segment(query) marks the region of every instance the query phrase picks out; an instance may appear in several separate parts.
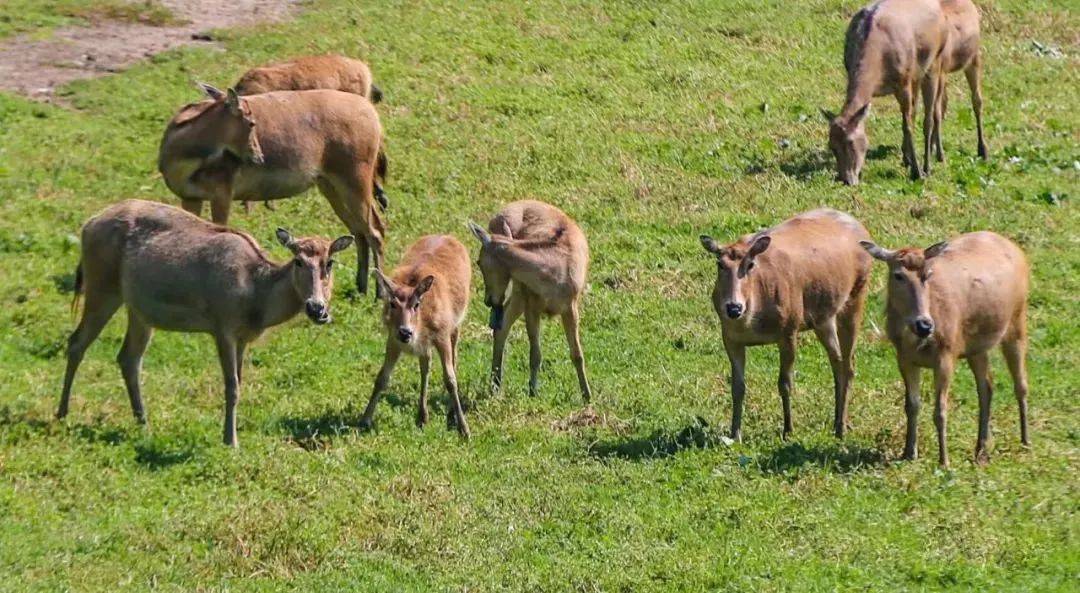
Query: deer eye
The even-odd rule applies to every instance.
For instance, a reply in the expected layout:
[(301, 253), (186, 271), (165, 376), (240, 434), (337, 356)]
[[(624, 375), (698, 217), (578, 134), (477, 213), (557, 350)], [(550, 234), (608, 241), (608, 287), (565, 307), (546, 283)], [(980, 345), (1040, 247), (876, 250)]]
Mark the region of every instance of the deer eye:
[(326, 262), (326, 268), (328, 271), (332, 269), (334, 264), (336, 260), (331, 259)]
[(751, 270), (755, 267), (755, 263), (751, 261), (747, 263), (746, 270), (748, 272)]
[(300, 259), (294, 259), (294, 265), (299, 268), (299, 267), (303, 267), (304, 264), (303, 263)]
[(893, 273), (893, 278), (899, 281), (900, 281), (904, 280), (904, 276), (902, 272), (896, 271), (898, 272)]

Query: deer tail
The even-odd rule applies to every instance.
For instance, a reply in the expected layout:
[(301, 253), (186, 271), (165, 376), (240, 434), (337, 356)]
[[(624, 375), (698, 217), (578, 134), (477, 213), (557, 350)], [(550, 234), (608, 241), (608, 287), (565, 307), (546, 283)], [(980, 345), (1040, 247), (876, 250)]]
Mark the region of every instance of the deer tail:
[(382, 89), (373, 82), (370, 86), (370, 98), (372, 103), (380, 103), (383, 99), (383, 93)]

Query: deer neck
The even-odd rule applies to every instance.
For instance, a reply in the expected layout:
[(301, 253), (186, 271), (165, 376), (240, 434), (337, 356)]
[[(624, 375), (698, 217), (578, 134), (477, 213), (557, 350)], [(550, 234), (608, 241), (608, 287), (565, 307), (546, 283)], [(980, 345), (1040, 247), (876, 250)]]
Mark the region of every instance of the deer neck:
[(882, 61), (880, 57), (880, 51), (867, 39), (848, 73), (848, 82), (845, 105), (840, 115), (846, 120), (859, 110), (871, 102), (882, 82)]
[(303, 303), (292, 284), (291, 273), (292, 261), (280, 265), (270, 264), (265, 265), (256, 275), (254, 299), (251, 314), (252, 325), (260, 329), (267, 328), (278, 325), (287, 321), (299, 313), (303, 307)]
[(556, 276), (552, 259), (549, 254), (544, 253), (545, 249), (524, 247), (517, 245), (509, 245), (506, 249), (500, 252), (499, 259), (508, 269), (512, 278), (532, 288), (538, 285), (553, 282)]

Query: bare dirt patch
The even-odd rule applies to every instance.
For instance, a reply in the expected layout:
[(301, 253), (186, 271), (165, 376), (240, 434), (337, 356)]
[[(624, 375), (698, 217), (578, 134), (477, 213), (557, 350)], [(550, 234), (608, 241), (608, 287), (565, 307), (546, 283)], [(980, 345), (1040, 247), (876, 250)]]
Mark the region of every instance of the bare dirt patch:
[(38, 100), (54, 101), (56, 88), (74, 80), (89, 78), (119, 71), (138, 61), (167, 50), (184, 45), (212, 43), (208, 31), (287, 19), (303, 0), (160, 0), (161, 4), (171, 11), (175, 25), (165, 26), (103, 19), (86, 26), (56, 29), (48, 39), (37, 39), (32, 36), (21, 35), (0, 43), (0, 90), (16, 92)]

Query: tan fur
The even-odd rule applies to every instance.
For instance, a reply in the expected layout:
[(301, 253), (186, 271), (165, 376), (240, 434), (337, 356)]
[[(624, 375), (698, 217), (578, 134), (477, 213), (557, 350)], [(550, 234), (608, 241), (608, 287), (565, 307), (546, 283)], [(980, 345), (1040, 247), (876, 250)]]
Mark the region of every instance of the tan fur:
[(225, 380), (226, 401), (225, 444), (236, 446), (235, 408), (238, 400), (244, 348), (267, 329), (287, 321), (306, 308), (309, 318), (318, 323), (328, 322), (332, 283), (330, 256), (353, 242), (347, 235), (332, 242), (321, 238), (292, 239), (285, 230), (278, 229), (279, 240), (294, 252), (294, 259), (282, 264), (272, 262), (249, 235), (202, 220), (173, 206), (129, 199), (111, 207), (87, 222), (82, 229), (82, 255), (77, 275), (85, 295), (85, 307), (79, 325), (69, 338), (67, 370), (57, 416), (62, 419), (68, 411), (73, 380), (84, 353), (119, 307), (124, 304), (128, 309), (129, 328), (118, 358), (136, 419), (145, 422), (139, 379), (142, 358), (154, 328), (174, 331), (209, 333), (214, 335)]
[(511, 326), (524, 313), (530, 343), (530, 393), (536, 394), (538, 387), (538, 374), (541, 361), (539, 323), (543, 315), (560, 315), (584, 400), (588, 402), (592, 395), (586, 375), (579, 331), (580, 307), (585, 288), (589, 254), (586, 238), (576, 223), (558, 208), (539, 201), (526, 200), (510, 203), (491, 219), (487, 231), (470, 223), (473, 232), (482, 243), (478, 263), (485, 281), (485, 302), (492, 310), (491, 326), (494, 331), (492, 370), (493, 386), (501, 387), (504, 348)]
[(924, 94), (924, 155), (925, 173), (929, 173), (929, 153), (934, 121), (934, 112), (941, 65), (940, 56), (945, 47), (948, 34), (947, 24), (939, 0), (881, 0), (862, 9), (852, 17), (846, 36), (844, 61), (848, 80), (845, 106), (838, 116), (831, 116), (829, 145), (837, 159), (837, 173), (842, 182), (853, 185), (858, 183), (868, 146), (865, 130), (865, 120), (873, 97), (893, 94), (899, 102), (902, 116), (904, 163), (909, 166), (912, 178), (923, 177), (916, 155), (912, 133), (915, 105), (920, 88)]
[(974, 458), (980, 463), (988, 459), (987, 445), (992, 391), (988, 357), (990, 350), (1000, 345), (1013, 378), (1015, 394), (1019, 404), (1022, 444), (1028, 445), (1026, 355), (1027, 340), (1026, 319), (1029, 272), (1024, 252), (1011, 241), (994, 233), (985, 231), (966, 234), (926, 249), (908, 248), (891, 251), (866, 242), (864, 246), (874, 257), (888, 263), (890, 276), (887, 293), (887, 333), (895, 348), (899, 365), (906, 387), (907, 435), (904, 456), (909, 459), (917, 458), (917, 418), (920, 405), (919, 388), (919, 368), (933, 368), (935, 381), (935, 424), (938, 432), (939, 462), (947, 467), (946, 424), (949, 387), (957, 359), (966, 357), (975, 377), (979, 398), (979, 431)]
[(419, 357), (421, 378), (417, 425), (422, 427), (428, 420), (427, 401), (428, 376), (432, 348), (438, 353), (443, 369), (445, 386), (451, 398), (447, 413), (447, 428), (455, 426), (463, 437), (468, 438), (469, 432), (457, 387), (456, 368), (460, 326), (465, 318), (470, 290), (471, 272), (468, 251), (456, 238), (448, 235), (433, 235), (420, 238), (406, 250), (401, 262), (388, 278), (375, 271), (378, 281), (382, 285), (385, 302), (382, 317), (387, 336), (384, 363), (376, 379), (374, 389), (361, 421), (362, 426), (371, 427), (378, 402), (390, 379), (394, 367), (402, 352)]
[(835, 400), (834, 431), (837, 437), (843, 437), (848, 420), (849, 392), (854, 373), (854, 348), (863, 309), (872, 261), (856, 242), (870, 238), (862, 225), (849, 215), (829, 209), (820, 209), (798, 215), (770, 229), (746, 236), (727, 246), (721, 246), (708, 236), (701, 236), (703, 248), (717, 257), (718, 273), (712, 296), (714, 307), (721, 320), (722, 337), (731, 366), (733, 406), (731, 433), (733, 439), (740, 440), (745, 387), (744, 373), (746, 346), (777, 343), (780, 350), (780, 376), (778, 384), (783, 408), (783, 434), (785, 438), (793, 431), (790, 407), (790, 394), (798, 333), (812, 328), (828, 354), (833, 375)]
[(357, 288), (366, 293), (370, 249), (377, 269), (382, 263), (385, 223), (373, 196), (373, 182), (381, 135), (379, 116), (370, 102), (359, 95), (329, 90), (281, 91), (238, 98), (230, 89), (228, 96), (218, 90), (219, 98), (185, 107), (166, 129), (160, 148), (159, 168), (169, 188), (182, 199), (184, 209), (200, 215), (204, 199), (210, 201), (213, 221), (226, 225), (233, 200), (270, 200), (297, 196), (316, 185), (358, 241)]
[(978, 155), (985, 160), (989, 156), (983, 132), (982, 111), (982, 62), (980, 48), (980, 15), (976, 6), (969, 0), (942, 0), (941, 5), (948, 27), (948, 36), (942, 56), (941, 76), (939, 82), (932, 141), (937, 161), (944, 161), (944, 154), (941, 143), (941, 127), (947, 107), (946, 74), (962, 70), (968, 82), (977, 131), (977, 145)]

